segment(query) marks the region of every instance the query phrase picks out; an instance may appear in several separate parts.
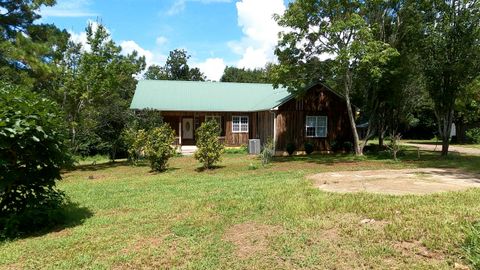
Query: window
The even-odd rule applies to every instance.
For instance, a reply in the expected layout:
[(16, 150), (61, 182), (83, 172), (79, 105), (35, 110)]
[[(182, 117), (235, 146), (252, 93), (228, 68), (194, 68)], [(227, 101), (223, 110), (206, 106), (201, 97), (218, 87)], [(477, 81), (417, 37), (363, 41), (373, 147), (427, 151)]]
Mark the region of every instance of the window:
[(232, 132), (235, 133), (245, 133), (249, 131), (249, 120), (248, 116), (233, 116), (232, 119)]
[(307, 116), (306, 119), (306, 136), (309, 137), (321, 137), (323, 138), (327, 136), (327, 117), (325, 116)]
[(221, 131), (223, 131), (221, 120), (221, 116), (210, 115), (206, 115), (208, 116), (205, 116), (205, 120), (206, 122), (212, 120), (216, 121), (217, 122), (219, 126)]

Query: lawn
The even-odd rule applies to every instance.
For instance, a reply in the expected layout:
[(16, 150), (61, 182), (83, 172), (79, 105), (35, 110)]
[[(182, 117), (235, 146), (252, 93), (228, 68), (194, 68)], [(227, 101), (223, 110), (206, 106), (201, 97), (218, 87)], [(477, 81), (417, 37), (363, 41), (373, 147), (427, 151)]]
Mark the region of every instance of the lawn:
[[(451, 269), (455, 263), (466, 264), (462, 247), (465, 237), (465, 226), (480, 219), (480, 190), (471, 189), (466, 191), (445, 193), (426, 196), (392, 196), (361, 193), (353, 194), (328, 193), (315, 189), (306, 176), (314, 173), (341, 170), (440, 167), (456, 167), (480, 173), (480, 157), (452, 156), (445, 160), (424, 152), (418, 161), (416, 151), (402, 157), (402, 162), (393, 162), (385, 158), (375, 156), (358, 159), (350, 156), (323, 156), (280, 158), (264, 169), (257, 158), (241, 154), (227, 154), (218, 169), (201, 172), (192, 157), (176, 157), (170, 163), (171, 169), (164, 173), (152, 173), (148, 166), (133, 167), (124, 162), (82, 165), (75, 170), (64, 173), (64, 179), (59, 186), (80, 207), (71, 210), (73, 221), (68, 226), (31, 237), (0, 243), (0, 268), (123, 269), (137, 268), (224, 269), (343, 269), (362, 268), (385, 269)], [(375, 222), (360, 222), (373, 218)]]

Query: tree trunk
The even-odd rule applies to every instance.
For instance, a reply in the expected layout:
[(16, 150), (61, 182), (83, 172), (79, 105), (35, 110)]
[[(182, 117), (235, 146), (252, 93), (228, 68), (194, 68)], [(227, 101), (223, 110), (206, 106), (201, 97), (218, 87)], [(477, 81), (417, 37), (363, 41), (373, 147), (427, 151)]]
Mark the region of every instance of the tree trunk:
[(381, 150), (384, 146), (384, 131), (382, 131), (381, 127), (379, 130), (379, 147)]
[(357, 156), (362, 156), (363, 154), (362, 148), (360, 147), (359, 138), (356, 126), (354, 114), (351, 103), (350, 98), (350, 91), (352, 84), (352, 80), (351, 76), (350, 71), (347, 71), (345, 75), (345, 84), (344, 82), (345, 90), (344, 88), (348, 115), (352, 131), (353, 137), (353, 145), (356, 157)]
[(442, 148), (441, 155), (443, 156), (447, 156), (449, 152), (450, 136), (452, 127), (454, 111), (450, 110), (451, 111), (446, 112), (438, 118), (440, 119), (439, 124), (440, 134), (442, 138)]

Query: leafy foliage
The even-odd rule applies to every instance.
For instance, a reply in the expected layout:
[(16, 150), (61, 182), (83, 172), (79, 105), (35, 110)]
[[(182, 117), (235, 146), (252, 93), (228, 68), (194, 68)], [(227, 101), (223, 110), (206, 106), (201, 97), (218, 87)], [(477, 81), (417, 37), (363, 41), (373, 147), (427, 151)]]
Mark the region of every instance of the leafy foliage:
[(261, 162), (263, 166), (264, 166), (270, 163), (272, 160), (275, 153), (274, 143), (272, 139), (266, 139), (268, 140), (264, 143), (263, 148), (260, 154)]
[(224, 152), (224, 145), (220, 142), (219, 138), (221, 131), (219, 124), (215, 120), (211, 120), (203, 123), (196, 131), (196, 145), (198, 148), (194, 155), (195, 159), (202, 163), (205, 169), (209, 169), (213, 167), (213, 166), (220, 161), (222, 153)]
[[(60, 208), (65, 200), (63, 194), (55, 189), (55, 181), (61, 179), (60, 170), (65, 167), (72, 164), (65, 142), (66, 137), (64, 133), (63, 119), (54, 102), (44, 98), (27, 90), (2, 84), (0, 88), (0, 224), (5, 230), (14, 231), (17, 226), (25, 226), (24, 221), (41, 226), (55, 221), (44, 215), (45, 211)], [(23, 224), (12, 223), (11, 218), (20, 215)]]
[(441, 1), (429, 0), (427, 6), (413, 1), (411, 9), (416, 11), (421, 23), (418, 27), (420, 31), (418, 46), (418, 52), (422, 61), (422, 67), (425, 78), (425, 86), (433, 102), (437, 123), (438, 131), (442, 139), (442, 154), (447, 156), (456, 103), (459, 98), (467, 93), (471, 84), (477, 79), (480, 69), (480, 46), (478, 42), (480, 38), (480, 3), (476, 1)]
[(175, 133), (167, 123), (163, 123), (160, 127), (154, 128), (149, 131), (145, 134), (142, 130), (138, 133), (136, 138), (135, 143), (131, 149), (136, 150), (142, 149), (141, 145), (142, 141), (146, 143), (143, 149), (146, 158), (150, 161), (150, 165), (152, 170), (161, 172), (167, 170), (167, 164), (169, 159), (175, 155), (175, 148), (171, 146), (174, 144), (175, 138)]
[(468, 130), (466, 133), (467, 139), (471, 142), (476, 144), (480, 144), (480, 128), (475, 128)]
[(287, 143), (286, 148), (287, 153), (291, 156), (295, 152), (296, 148), (296, 145), (295, 144), (290, 142), (291, 143)]
[(147, 70), (144, 76), (145, 79), (154, 80), (173, 80), (196, 81), (204, 81), (205, 77), (203, 73), (197, 68), (190, 68), (188, 64), (188, 60), (190, 57), (186, 51), (181, 49), (176, 49), (171, 51), (167, 59), (164, 67), (156, 65), (151, 65)]
[(304, 145), (304, 148), (307, 155), (311, 155), (309, 154), (313, 153), (314, 149), (314, 145), (310, 142), (306, 142)]
[(228, 82), (251, 83), (267, 83), (271, 82), (269, 74), (272, 66), (271, 64), (264, 69), (249, 69), (233, 67), (226, 67), (222, 76), (220, 80), (222, 82)]

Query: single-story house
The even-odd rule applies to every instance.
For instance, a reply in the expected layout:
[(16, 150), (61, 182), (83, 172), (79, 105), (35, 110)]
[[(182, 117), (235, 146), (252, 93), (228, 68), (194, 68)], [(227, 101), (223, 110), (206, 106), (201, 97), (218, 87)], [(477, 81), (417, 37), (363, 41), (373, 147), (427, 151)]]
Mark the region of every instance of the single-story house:
[(195, 145), (195, 130), (205, 121), (212, 119), (217, 120), (221, 127), (221, 138), (227, 146), (240, 146), (248, 144), (249, 139), (260, 139), (262, 145), (268, 139), (273, 140), (277, 154), (284, 154), (288, 144), (294, 144), (300, 154), (304, 149), (304, 144), (308, 142), (313, 143), (315, 152), (331, 152), (333, 142), (341, 143), (352, 140), (353, 136), (348, 117), (345, 99), (320, 82), (307, 88), (301, 98), (296, 98), (284, 88), (275, 89), (269, 84), (178, 81), (156, 80), (143, 80), (138, 83), (130, 108), (134, 110), (153, 109), (161, 111), (164, 122), (168, 122), (176, 133), (178, 145)]

